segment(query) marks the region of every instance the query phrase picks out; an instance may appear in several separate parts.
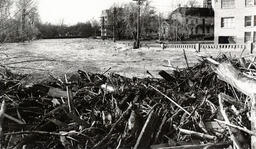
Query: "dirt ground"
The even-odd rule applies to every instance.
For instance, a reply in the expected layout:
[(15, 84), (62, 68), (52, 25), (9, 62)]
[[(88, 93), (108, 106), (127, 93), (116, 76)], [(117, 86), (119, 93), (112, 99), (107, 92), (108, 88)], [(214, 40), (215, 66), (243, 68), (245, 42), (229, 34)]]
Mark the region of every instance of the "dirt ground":
[[(135, 50), (131, 48), (131, 43), (122, 41), (114, 43), (111, 41), (107, 41), (88, 39), (56, 39), (52, 40), (40, 40), (27, 43), (12, 43), (0, 45), (0, 52), (1, 64), (7, 66), (16, 72), (21, 73), (26, 73), (26, 74), (35, 72), (44, 73), (50, 73), (54, 75), (62, 75), (66, 73), (70, 73), (78, 70), (79, 69), (90, 72), (102, 73), (111, 68), (110, 72), (117, 73), (129, 77), (145, 77), (149, 76), (147, 70), (156, 77), (159, 77), (157, 73), (161, 70), (171, 71), (170, 67), (166, 66), (170, 64), (174, 67), (186, 67), (183, 50), (171, 49), (168, 48), (164, 50), (160, 48), (144, 47)], [(242, 51), (215, 51), (203, 51), (201, 54), (215, 57), (223, 53), (227, 54), (229, 56), (236, 57), (240, 55)], [(185, 50), (188, 58), (189, 65), (193, 65), (198, 62), (198, 56), (194, 49)]]

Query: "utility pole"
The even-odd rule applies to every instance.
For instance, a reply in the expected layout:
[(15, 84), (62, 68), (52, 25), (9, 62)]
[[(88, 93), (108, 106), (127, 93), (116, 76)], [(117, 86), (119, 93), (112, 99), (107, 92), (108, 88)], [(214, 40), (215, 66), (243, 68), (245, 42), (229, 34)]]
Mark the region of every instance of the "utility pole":
[(22, 22), (21, 27), (21, 39), (23, 43), (25, 41), (24, 37), (25, 39), (25, 21), (26, 13), (26, 9), (24, 8), (23, 7), (22, 11), (21, 24)]
[(134, 49), (136, 49), (140, 48), (140, 34), (141, 30), (140, 32), (141, 27), (140, 29), (141, 24), (140, 15), (140, 7), (142, 3), (143, 0), (134, 0), (132, 1), (137, 1), (138, 6), (137, 19), (137, 34), (136, 41), (134, 45)]
[(116, 32), (116, 18), (117, 10), (115, 6), (113, 9), (113, 41), (116, 42), (116, 34), (115, 36)]

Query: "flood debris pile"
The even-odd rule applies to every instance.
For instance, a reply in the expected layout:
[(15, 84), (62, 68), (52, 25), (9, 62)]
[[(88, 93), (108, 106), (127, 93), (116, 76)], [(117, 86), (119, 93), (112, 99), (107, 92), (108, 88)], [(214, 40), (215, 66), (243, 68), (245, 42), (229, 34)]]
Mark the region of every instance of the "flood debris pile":
[[(105, 75), (99, 74), (93, 74), (79, 70), (76, 74), (68, 75), (62, 78), (57, 78), (53, 76), (43, 76), (39, 74), (29, 75), (15, 75), (5, 69), (1, 71), (1, 79), (0, 84), (2, 107), (0, 113), (1, 129), (1, 148), (59, 148), (114, 148), (127, 149), (132, 147), (137, 149), (144, 148), (160, 149), (164, 147), (175, 148), (232, 148), (232, 146), (239, 146), (242, 148), (246, 148), (250, 147), (250, 138), (252, 134), (250, 121), (248, 117), (250, 110), (248, 104), (250, 99), (238, 90), (224, 82), (219, 80), (213, 70), (218, 70), (218, 67), (212, 69), (212, 65), (203, 60), (200, 64), (186, 69), (178, 69), (170, 73), (163, 71), (159, 72), (163, 79), (147, 78), (142, 79), (136, 78), (127, 78), (114, 74)], [(242, 68), (238, 61), (234, 61), (235, 64)], [(243, 69), (244, 72), (248, 73), (249, 69)], [(246, 134), (245, 130), (249, 130)]]

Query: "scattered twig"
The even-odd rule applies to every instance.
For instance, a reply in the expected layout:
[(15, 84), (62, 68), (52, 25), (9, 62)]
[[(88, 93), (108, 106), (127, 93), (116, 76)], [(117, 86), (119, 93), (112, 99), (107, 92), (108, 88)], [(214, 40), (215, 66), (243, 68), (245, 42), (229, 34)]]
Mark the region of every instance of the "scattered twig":
[(189, 64), (185, 50), (186, 49), (183, 49), (183, 53), (186, 63), (188, 70), (190, 68), (189, 65)]
[(188, 145), (178, 146), (172, 147), (168, 147), (158, 148), (161, 149), (211, 149), (209, 148), (215, 149), (219, 149), (228, 148), (231, 144), (231, 142), (226, 142), (228, 143), (216, 143), (218, 144), (211, 143), (207, 144), (193, 145)]
[[(222, 103), (222, 99), (221, 95), (218, 95), (220, 108), (220, 111), (226, 123), (230, 124), (230, 122), (226, 113), (224, 107)], [(237, 149), (242, 149), (242, 147), (240, 143), (237, 139), (236, 137), (231, 130), (230, 127), (227, 127), (232, 140), (234, 144)]]
[(73, 100), (73, 96), (71, 90), (69, 88), (70, 82), (68, 82), (67, 76), (65, 73), (65, 79), (66, 89), (68, 102), (69, 112), (72, 113), (73, 111), (73, 103), (72, 105)]
[(112, 69), (111, 67), (109, 68), (104, 72), (101, 74), (104, 75)]
[(24, 125), (25, 123), (24, 122), (17, 119), (5, 113), (4, 112), (4, 117), (12, 121), (18, 123), (16, 124)]
[(251, 135), (252, 135), (256, 136), (256, 133), (244, 127), (245, 128), (229, 123), (225, 122), (227, 121), (223, 121), (216, 119), (213, 120), (219, 123), (221, 123), (234, 128), (238, 129)]
[(119, 123), (121, 122), (125, 115), (127, 115), (127, 113), (131, 110), (132, 106), (132, 104), (130, 104), (128, 108), (126, 110), (113, 125), (109, 132), (108, 133), (102, 140), (95, 144), (93, 148), (97, 148), (101, 146), (111, 135), (114, 130)]
[(179, 108), (189, 115), (190, 115), (190, 113), (182, 107), (169, 97), (163, 93), (161, 91), (150, 85), (148, 86), (150, 87), (161, 94), (162, 95), (170, 101)]
[(156, 129), (155, 130), (156, 126), (156, 122), (158, 121), (157, 115), (156, 117), (155, 111), (151, 111), (151, 112), (148, 117), (142, 129), (140, 134), (134, 147), (134, 149), (141, 149), (145, 148), (145, 149), (149, 147), (151, 139), (152, 133), (154, 134)]
[(73, 131), (69, 132), (62, 132), (58, 133), (54, 132), (38, 131), (19, 131), (21, 132), (17, 132), (5, 133), (3, 134), (4, 136), (17, 135), (33, 134), (47, 135), (62, 136), (68, 136), (74, 134), (78, 134), (78, 135), (82, 133)]
[(6, 107), (5, 100), (3, 100), (1, 105), (0, 114), (0, 138), (2, 141), (3, 129), (3, 122), (5, 114)]
[(207, 134), (202, 133), (193, 131), (180, 128), (179, 127), (179, 131), (182, 133), (189, 135), (193, 135), (199, 137), (203, 139), (216, 140), (217, 138), (218, 137)]
[[(251, 129), (255, 134), (256, 132), (256, 94), (255, 94), (251, 96), (251, 113), (250, 117), (251, 125)], [(251, 149), (256, 149), (256, 136), (251, 136)]]

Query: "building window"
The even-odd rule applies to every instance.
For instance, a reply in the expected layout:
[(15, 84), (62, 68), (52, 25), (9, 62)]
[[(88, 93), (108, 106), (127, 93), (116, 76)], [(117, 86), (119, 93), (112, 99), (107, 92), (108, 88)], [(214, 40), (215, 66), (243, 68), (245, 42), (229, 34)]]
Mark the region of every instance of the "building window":
[(256, 43), (256, 32), (255, 30), (253, 37), (253, 42)]
[(251, 41), (251, 32), (245, 32), (245, 38), (244, 36), (245, 40), (244, 38), (245, 42), (245, 43)]
[(256, 5), (256, 0), (245, 0), (245, 5), (248, 6), (252, 6)]
[(221, 7), (224, 8), (234, 8), (235, 6), (235, 0), (221, 0)]
[(250, 16), (245, 16), (245, 27), (251, 26), (252, 24), (252, 17)]
[(207, 33), (210, 33), (210, 27), (208, 26), (206, 27)]
[[(256, 26), (256, 14), (254, 17), (254, 26)], [(255, 1), (256, 1), (256, 0), (255, 0)]]
[(221, 18), (221, 27), (224, 28), (234, 28), (234, 17), (223, 17), (225, 18)]

